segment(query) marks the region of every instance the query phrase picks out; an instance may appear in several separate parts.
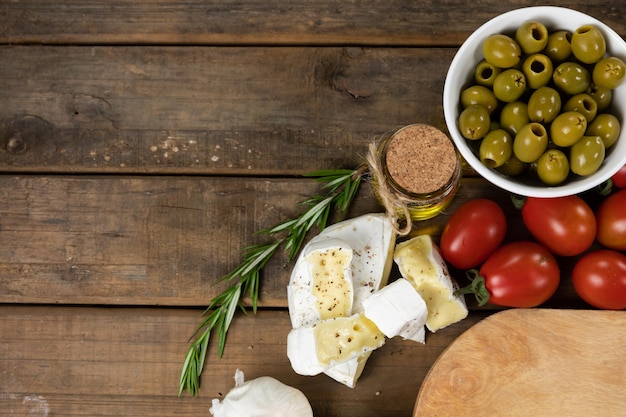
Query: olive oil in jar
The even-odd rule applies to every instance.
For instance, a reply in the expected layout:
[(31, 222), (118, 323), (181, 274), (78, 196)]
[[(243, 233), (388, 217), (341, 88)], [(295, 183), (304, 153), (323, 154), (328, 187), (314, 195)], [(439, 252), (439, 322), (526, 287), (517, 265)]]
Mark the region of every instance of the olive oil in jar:
[[(425, 220), (436, 216), (449, 206), (459, 186), (461, 177), (460, 158), (452, 142), (445, 133), (432, 126), (423, 124), (413, 124), (401, 128), (383, 137), (378, 148), (379, 178), (374, 178), (375, 191), (381, 201), (395, 201), (399, 217), (406, 217), (406, 212), (412, 221)], [(381, 193), (389, 194), (382, 199)]]

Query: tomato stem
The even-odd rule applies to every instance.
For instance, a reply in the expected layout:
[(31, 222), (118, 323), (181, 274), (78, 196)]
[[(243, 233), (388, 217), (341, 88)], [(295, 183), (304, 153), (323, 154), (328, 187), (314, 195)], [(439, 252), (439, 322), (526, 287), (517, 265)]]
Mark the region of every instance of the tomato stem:
[(527, 199), (527, 197), (515, 194), (511, 194), (510, 197), (513, 204), (516, 209), (521, 210), (525, 203)]
[(596, 187), (596, 192), (602, 196), (608, 196), (611, 192), (613, 187), (613, 183), (612, 179), (609, 178), (609, 179), (600, 184)]
[(488, 303), (490, 296), (489, 292), (486, 287), (485, 282), (485, 278), (481, 275), (477, 269), (471, 269), (466, 272), (466, 277), (470, 280), (470, 284), (455, 291), (454, 295), (457, 296), (465, 294), (474, 294), (479, 306), (483, 306)]

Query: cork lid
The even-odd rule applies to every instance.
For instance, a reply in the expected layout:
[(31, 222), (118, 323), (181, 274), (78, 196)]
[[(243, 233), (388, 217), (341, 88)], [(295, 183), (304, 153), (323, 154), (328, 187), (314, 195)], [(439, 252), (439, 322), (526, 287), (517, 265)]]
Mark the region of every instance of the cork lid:
[(387, 141), (384, 152), (384, 163), (387, 171), (393, 182), (406, 191), (416, 194), (430, 194), (444, 187), (451, 181), (458, 164), (458, 157), (452, 141), (441, 131), (433, 126), (422, 124), (415, 124), (404, 127), (393, 134)]

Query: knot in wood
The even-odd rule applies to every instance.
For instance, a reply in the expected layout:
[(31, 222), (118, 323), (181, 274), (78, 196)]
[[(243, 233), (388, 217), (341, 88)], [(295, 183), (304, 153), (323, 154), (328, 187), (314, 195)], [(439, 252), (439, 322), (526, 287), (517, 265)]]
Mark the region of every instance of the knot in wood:
[(20, 154), (26, 151), (27, 146), (26, 142), (18, 132), (14, 134), (10, 135), (6, 143), (6, 149), (9, 153), (16, 154)]

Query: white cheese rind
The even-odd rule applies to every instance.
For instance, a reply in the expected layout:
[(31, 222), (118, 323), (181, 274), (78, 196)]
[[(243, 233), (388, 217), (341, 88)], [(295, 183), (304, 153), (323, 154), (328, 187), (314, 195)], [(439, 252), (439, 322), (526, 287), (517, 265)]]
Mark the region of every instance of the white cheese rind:
[(305, 325), (291, 330), (288, 334), (287, 339), (287, 355), (294, 371), (298, 374), (312, 376), (320, 374), (330, 367), (326, 364), (320, 363), (317, 357), (315, 332), (313, 331), (313, 327), (309, 325)]
[(410, 282), (403, 278), (399, 278), (371, 296), (364, 303), (364, 313), (366, 317), (373, 321), (380, 330), (389, 338), (398, 336), (421, 343), (425, 343), (425, 332), (424, 328), (428, 316), (428, 312), (426, 304), (420, 295)]
[(447, 266), (436, 246), (429, 235), (422, 235), (398, 244), (395, 249), (394, 258), (399, 268), (401, 275), (411, 283), (420, 294), (426, 303), (428, 311), (427, 328), (433, 332), (466, 318), (469, 313), (463, 296), (454, 296), (454, 292), (458, 289), (458, 284), (449, 274)]
[(350, 388), (354, 388), (363, 371), (372, 351), (369, 351), (345, 362), (337, 364), (324, 371), (324, 374)]

